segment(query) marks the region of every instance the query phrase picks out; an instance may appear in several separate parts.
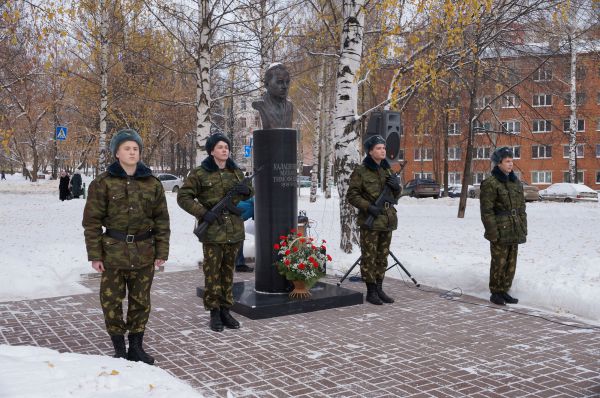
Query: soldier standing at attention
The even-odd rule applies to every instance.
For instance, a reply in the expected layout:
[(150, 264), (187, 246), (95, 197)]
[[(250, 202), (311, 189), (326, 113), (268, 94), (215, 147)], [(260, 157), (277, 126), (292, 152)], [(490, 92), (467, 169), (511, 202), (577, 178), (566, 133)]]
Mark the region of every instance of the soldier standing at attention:
[(205, 221), (210, 224), (202, 240), (204, 257), (203, 268), (205, 279), (204, 306), (210, 313), (210, 328), (214, 331), (221, 332), (224, 328), (239, 329), (241, 324), (230, 315), (230, 309), (233, 304), (233, 295), (232, 290), (235, 259), (245, 237), (244, 223), (240, 216), (225, 210), (220, 214), (216, 214), (211, 210), (232, 188), (236, 194), (233, 198), (234, 205), (251, 197), (253, 193), (250, 185), (242, 182), (244, 174), (230, 157), (230, 142), (224, 135), (217, 133), (207, 138), (206, 149), (209, 156), (202, 161), (201, 165), (190, 172), (183, 185), (178, 192), (177, 200), (180, 207), (197, 218), (200, 222)]
[(491, 261), (489, 286), (491, 294), (490, 301), (496, 305), (514, 304), (518, 303), (518, 299), (514, 298), (508, 294), (515, 274), (516, 268), (518, 245), (526, 242), (527, 228), (527, 220), (525, 200), (522, 184), (513, 171), (513, 151), (507, 147), (502, 147), (495, 150), (491, 159), (495, 166), (492, 171), (492, 175), (484, 180), (481, 184), (480, 199), (481, 218), (485, 229), (484, 237), (490, 241)]
[[(389, 164), (386, 159), (386, 142), (380, 135), (369, 137), (364, 144), (367, 155), (360, 166), (355, 169), (351, 175), (347, 196), (348, 203), (359, 209), (358, 222), (360, 229), (361, 263), (361, 275), (367, 286), (367, 292), (366, 301), (376, 305), (395, 302), (381, 289), (387, 265), (387, 259), (393, 231), (397, 229), (397, 215), (393, 204), (387, 202), (382, 209), (373, 204), (387, 185), (396, 199), (400, 196), (400, 185), (398, 177), (391, 172)], [(375, 217), (372, 228), (368, 228), (364, 223), (369, 215)]]
[[(117, 160), (112, 164), (90, 184), (88, 196), (84, 211), (83, 223), (88, 258), (96, 272), (102, 272), (100, 288), (100, 301), (103, 311), (107, 330), (113, 343), (116, 357), (153, 364), (155, 359), (146, 353), (142, 346), (145, 328), (151, 308), (150, 293), (155, 268), (163, 264), (168, 259), (170, 231), (169, 217), (164, 190), (158, 179), (153, 176), (151, 170), (140, 161), (140, 154), (143, 146), (141, 138), (135, 130), (125, 129), (115, 134), (110, 142), (110, 151)], [(128, 290), (127, 321), (123, 321), (122, 303)], [(124, 335), (128, 330), (129, 350), (126, 351)]]

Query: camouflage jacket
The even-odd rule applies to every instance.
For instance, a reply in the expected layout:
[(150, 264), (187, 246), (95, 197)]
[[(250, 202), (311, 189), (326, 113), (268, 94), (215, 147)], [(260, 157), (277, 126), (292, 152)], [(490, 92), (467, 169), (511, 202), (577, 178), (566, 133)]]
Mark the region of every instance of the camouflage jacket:
[[(201, 221), (204, 214), (215, 206), (227, 193), (232, 187), (243, 180), (244, 176), (242, 172), (232, 159), (228, 159), (224, 169), (219, 169), (212, 156), (208, 156), (200, 165), (189, 173), (182, 187), (178, 190), (177, 201), (180, 207)], [(212, 223), (207, 229), (203, 243), (234, 243), (243, 241), (245, 237), (244, 224), (241, 217), (229, 212), (220, 215), (220, 219)], [(249, 183), (250, 194), (246, 196), (234, 195), (232, 202), (235, 206), (242, 200), (250, 198), (254, 193)]]
[[(366, 156), (362, 164), (355, 169), (351, 175), (347, 195), (347, 199), (350, 204), (359, 209), (358, 220), (358, 224), (362, 227), (368, 217), (367, 207), (375, 202), (384, 189), (386, 178), (391, 175), (390, 164), (384, 159), (379, 166), (370, 156)], [(396, 209), (391, 205), (380, 214), (374, 221), (372, 230), (383, 231), (392, 231), (396, 229), (398, 223)], [(400, 191), (392, 193), (396, 199), (400, 196)]]
[[(102, 260), (105, 267), (126, 269), (137, 268), (153, 264), (155, 259), (168, 260), (170, 231), (168, 208), (162, 184), (152, 174), (151, 170), (139, 161), (134, 176), (128, 176), (117, 161), (109, 166), (106, 172), (101, 174), (90, 184), (82, 222), (89, 261)], [(117, 240), (103, 234), (102, 227), (133, 235), (153, 230), (153, 238), (130, 243)]]
[(481, 217), (485, 230), (484, 236), (488, 241), (504, 244), (520, 244), (526, 242), (527, 228), (527, 222), (526, 207), (523, 188), (521, 183), (513, 172), (506, 176), (497, 166), (492, 170), (492, 175), (484, 180), (481, 185), (480, 196), (480, 207)]

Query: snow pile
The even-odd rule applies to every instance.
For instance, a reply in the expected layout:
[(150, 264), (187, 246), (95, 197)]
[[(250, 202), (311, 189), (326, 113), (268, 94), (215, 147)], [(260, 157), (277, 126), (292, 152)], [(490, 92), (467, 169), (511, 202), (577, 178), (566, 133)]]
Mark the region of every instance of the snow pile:
[(0, 397), (38, 398), (42, 396), (48, 398), (60, 398), (69, 396), (81, 398), (104, 397), (134, 398), (141, 397), (170, 398), (176, 396), (180, 398), (196, 398), (201, 397), (191, 386), (170, 375), (160, 368), (140, 363), (105, 356), (62, 353), (50, 349), (37, 347), (0, 345), (0, 367), (3, 371), (0, 380)]

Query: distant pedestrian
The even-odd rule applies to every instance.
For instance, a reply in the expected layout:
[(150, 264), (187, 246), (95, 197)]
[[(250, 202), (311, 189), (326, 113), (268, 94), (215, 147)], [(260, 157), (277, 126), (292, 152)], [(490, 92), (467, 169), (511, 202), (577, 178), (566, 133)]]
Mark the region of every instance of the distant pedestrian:
[(1, 173), (1, 180), (6, 180), (6, 178), (4, 170), (2, 170)]
[(81, 194), (82, 196), (82, 180), (81, 173), (79, 169), (75, 169), (73, 176), (71, 179), (71, 187), (73, 198), (74, 198), (78, 199)]
[(70, 179), (66, 171), (62, 170), (60, 174), (59, 191), (59, 198), (61, 201), (68, 200), (70, 192), (69, 187)]
[[(114, 357), (154, 364), (154, 358), (143, 350), (143, 339), (151, 308), (150, 294), (155, 268), (164, 264), (168, 257), (170, 233), (168, 209), (163, 187), (158, 179), (152, 175), (152, 171), (140, 161), (140, 154), (143, 147), (142, 139), (136, 131), (127, 128), (115, 134), (110, 142), (110, 151), (117, 160), (108, 167), (107, 171), (97, 176), (90, 185), (82, 223), (84, 230), (88, 259), (95, 270), (102, 273), (100, 284), (100, 302), (103, 311), (106, 328), (115, 349)], [(123, 321), (123, 300), (128, 297), (127, 318)], [(129, 349), (126, 351), (124, 334), (128, 332)]]
[(502, 147), (495, 150), (492, 156), (492, 161), (495, 165), (491, 176), (487, 178), (481, 183), (480, 198), (480, 205), (481, 217), (485, 230), (484, 237), (490, 241), (491, 261), (489, 287), (491, 294), (490, 301), (496, 305), (514, 304), (518, 303), (518, 299), (508, 294), (512, 284), (516, 269), (518, 245), (526, 242), (527, 230), (527, 220), (525, 199), (522, 185), (513, 171), (513, 151), (508, 147)]
[[(244, 201), (240, 201), (237, 206), (242, 212), (241, 217), (244, 222), (250, 219), (254, 219), (254, 197)], [(244, 249), (244, 241), (242, 241), (241, 246), (238, 252), (235, 262), (235, 272), (253, 272), (254, 268), (249, 266), (245, 264)]]

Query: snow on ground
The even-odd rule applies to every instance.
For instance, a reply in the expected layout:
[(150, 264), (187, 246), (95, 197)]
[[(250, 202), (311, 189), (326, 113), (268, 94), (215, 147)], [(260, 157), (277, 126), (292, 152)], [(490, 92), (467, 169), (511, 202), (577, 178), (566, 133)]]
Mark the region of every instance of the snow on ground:
[(184, 398), (193, 398), (202, 397), (191, 386), (177, 379), (158, 367), (105, 356), (62, 353), (50, 349), (37, 347), (0, 345), (0, 367), (3, 371), (0, 380), (0, 397), (38, 398), (43, 396), (49, 398), (78, 397), (76, 398), (103, 397), (136, 398), (142, 397), (169, 398), (173, 397)]
[[(81, 274), (93, 272), (86, 257), (81, 220), (85, 200), (58, 201), (57, 181), (44, 181), (34, 184), (6, 176), (10, 180), (0, 182), (0, 228), (2, 235), (0, 269), (0, 280), (7, 281), (0, 289), (0, 301), (74, 294), (88, 291), (78, 283)], [(565, 203), (538, 202), (528, 204), (529, 237), (527, 243), (519, 246), (518, 266), (512, 292), (526, 306), (566, 315), (574, 315), (592, 321), (600, 321), (600, 306), (593, 304), (600, 302), (600, 247), (597, 230), (600, 223), (600, 208), (598, 203)], [(480, 220), (478, 200), (469, 200), (465, 218), (457, 219), (458, 199), (414, 199), (403, 197), (398, 204), (399, 228), (394, 233), (391, 247), (393, 252), (420, 284), (445, 289), (460, 288), (463, 293), (488, 299), (489, 244), (483, 237), (483, 227)], [(334, 259), (329, 272), (340, 274), (346, 271), (361, 254), (357, 246), (351, 255), (339, 251), (339, 201), (335, 198), (326, 200), (321, 197), (314, 203), (309, 203), (308, 188), (302, 188), (298, 210), (306, 210), (311, 222), (309, 233), (318, 238), (327, 240), (328, 252)], [(202, 258), (201, 246), (192, 233), (194, 219), (177, 206), (175, 194), (167, 193), (172, 230), (170, 255), (165, 271), (194, 269)], [(248, 234), (245, 246), (245, 256), (254, 257), (253, 235)], [(387, 275), (396, 278), (407, 278), (402, 270), (395, 266)], [(253, 233), (253, 227), (249, 221), (246, 228)]]

